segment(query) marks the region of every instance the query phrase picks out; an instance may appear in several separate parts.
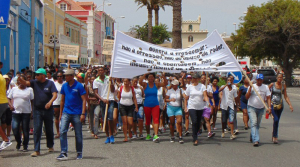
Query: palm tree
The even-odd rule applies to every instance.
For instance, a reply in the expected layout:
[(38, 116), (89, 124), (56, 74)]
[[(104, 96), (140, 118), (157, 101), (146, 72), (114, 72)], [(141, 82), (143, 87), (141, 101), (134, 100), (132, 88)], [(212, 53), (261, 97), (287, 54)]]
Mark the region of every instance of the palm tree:
[(172, 38), (173, 36), (172, 44), (172, 48), (178, 49), (182, 48), (181, 30), (182, 18), (182, 0), (173, 0), (173, 23)]
[(153, 6), (155, 13), (155, 26), (158, 26), (159, 24), (159, 12), (160, 8), (164, 10), (165, 10), (165, 6), (172, 6), (172, 4), (173, 0), (153, 0), (153, 2), (154, 6)]
[(152, 25), (152, 21), (153, 15), (152, 17), (153, 5), (153, 0), (135, 0), (135, 3), (137, 3), (139, 7), (138, 9), (142, 8), (142, 7), (146, 6), (148, 11), (148, 42), (151, 43), (152, 43), (152, 33), (153, 29)]

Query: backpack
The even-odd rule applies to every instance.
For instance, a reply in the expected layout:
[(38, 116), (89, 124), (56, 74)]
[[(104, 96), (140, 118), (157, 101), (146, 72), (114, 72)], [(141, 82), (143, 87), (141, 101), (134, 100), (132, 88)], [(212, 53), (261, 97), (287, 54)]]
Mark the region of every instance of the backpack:
[[(120, 88), (120, 99), (118, 100), (121, 100), (122, 91), (123, 89), (123, 84)], [(134, 95), (134, 87), (132, 86), (130, 86), (132, 91), (132, 95)]]

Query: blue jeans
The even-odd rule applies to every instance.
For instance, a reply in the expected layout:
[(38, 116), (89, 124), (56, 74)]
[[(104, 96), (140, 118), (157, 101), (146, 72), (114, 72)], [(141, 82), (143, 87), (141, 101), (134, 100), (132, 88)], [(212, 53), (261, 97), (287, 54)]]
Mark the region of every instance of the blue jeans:
[(235, 115), (235, 111), (229, 107), (228, 106), (227, 110), (221, 109), (222, 113), (222, 123), (227, 123), (228, 118), (229, 119), (229, 123), (233, 123), (234, 121)]
[(54, 138), (53, 125), (53, 121), (54, 113), (53, 109), (47, 110), (39, 110), (35, 109), (33, 113), (34, 123), (34, 151), (39, 152), (40, 150), (40, 142), (42, 133), (43, 125), (44, 122), (45, 127), (47, 146), (48, 148), (52, 148), (54, 144)]
[(22, 123), (22, 129), (24, 137), (23, 144), (24, 148), (28, 148), (29, 138), (29, 132), (30, 128), (29, 127), (31, 113), (25, 114), (26, 113), (18, 114), (13, 113), (12, 116), (12, 130), (16, 141), (18, 145), (20, 145), (22, 141), (21, 139), (20, 130), (20, 126)]
[(82, 153), (83, 144), (82, 129), (82, 124), (80, 120), (80, 116), (82, 115), (73, 115), (63, 112), (62, 115), (60, 125), (60, 139), (61, 149), (61, 153), (67, 153), (68, 151), (67, 132), (68, 132), (69, 124), (72, 123), (74, 127), (75, 132), (76, 146), (77, 153)]
[(252, 107), (248, 105), (248, 107), (247, 108), (250, 121), (251, 127), (251, 136), (250, 136), (252, 139), (253, 143), (258, 142), (260, 141), (259, 134), (259, 130), (262, 117), (263, 113), (264, 115), (265, 108), (259, 109)]
[(272, 109), (271, 107), (273, 118), (274, 116), (273, 121), (274, 121), (273, 124), (273, 137), (278, 138), (278, 132), (279, 122), (283, 109), (284, 106), (281, 106), (283, 107), (279, 110), (274, 110), (273, 106), (272, 104)]

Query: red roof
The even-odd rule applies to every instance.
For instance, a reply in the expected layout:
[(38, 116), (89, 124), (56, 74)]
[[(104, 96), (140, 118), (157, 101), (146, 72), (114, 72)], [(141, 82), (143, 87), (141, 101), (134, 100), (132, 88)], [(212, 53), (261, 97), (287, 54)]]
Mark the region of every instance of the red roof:
[(55, 4), (59, 4), (63, 2), (67, 3), (71, 6), (71, 10), (86, 10), (80, 6), (82, 5), (76, 4), (78, 3), (72, 0), (61, 0), (59, 1)]

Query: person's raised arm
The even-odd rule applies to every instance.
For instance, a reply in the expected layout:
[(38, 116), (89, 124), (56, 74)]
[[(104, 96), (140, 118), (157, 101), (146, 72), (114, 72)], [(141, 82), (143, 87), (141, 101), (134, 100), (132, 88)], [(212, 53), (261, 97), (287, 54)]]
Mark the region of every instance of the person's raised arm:
[(142, 89), (146, 89), (146, 85), (147, 86), (145, 82), (143, 82), (146, 77), (147, 74), (145, 74), (139, 78), (139, 84), (144, 88)]
[(219, 92), (221, 92), (229, 85), (225, 84), (227, 85), (223, 85), (219, 90)]
[(250, 85), (249, 84), (248, 90), (245, 96), (247, 100), (250, 98), (252, 90), (252, 86)]
[(31, 85), (30, 81), (27, 81), (22, 78), (23, 77), (18, 77), (17, 81), (21, 83), (22, 85), (26, 85), (27, 87), (31, 86)]
[(158, 88), (161, 87), (165, 87), (168, 83), (168, 82), (165, 76), (165, 75), (164, 71), (162, 74), (163, 82), (160, 82), (156, 83)]

